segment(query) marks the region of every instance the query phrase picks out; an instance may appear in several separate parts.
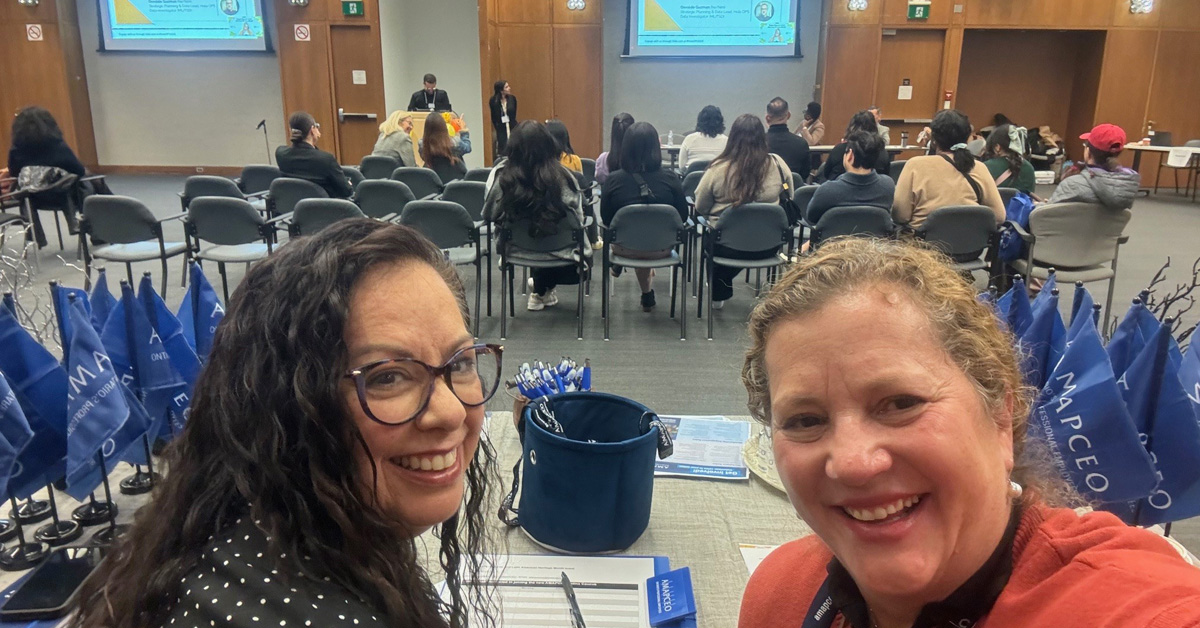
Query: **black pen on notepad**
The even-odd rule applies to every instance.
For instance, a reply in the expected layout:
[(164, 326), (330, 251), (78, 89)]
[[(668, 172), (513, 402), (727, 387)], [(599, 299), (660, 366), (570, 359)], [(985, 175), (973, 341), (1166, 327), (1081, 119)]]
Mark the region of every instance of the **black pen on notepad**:
[(586, 628), (572, 584), (564, 570), (561, 574), (561, 584), (569, 604), (573, 628)]

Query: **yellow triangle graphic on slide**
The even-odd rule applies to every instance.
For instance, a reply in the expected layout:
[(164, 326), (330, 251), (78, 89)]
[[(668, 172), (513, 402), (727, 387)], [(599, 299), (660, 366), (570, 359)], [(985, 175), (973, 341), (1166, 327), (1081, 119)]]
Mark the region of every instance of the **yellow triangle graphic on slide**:
[(682, 31), (681, 27), (677, 24), (659, 4), (656, 0), (645, 0), (644, 21), (645, 19), (644, 31)]
[(130, 0), (115, 0), (114, 4), (115, 8), (115, 21), (119, 24), (153, 24), (140, 10), (136, 8)]

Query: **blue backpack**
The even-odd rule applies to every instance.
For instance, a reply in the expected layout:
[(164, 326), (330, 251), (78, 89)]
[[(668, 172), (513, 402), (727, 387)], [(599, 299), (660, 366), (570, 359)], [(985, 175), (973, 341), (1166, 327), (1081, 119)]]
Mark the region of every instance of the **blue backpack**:
[(1006, 207), (1006, 224), (1002, 228), (1000, 236), (999, 259), (1004, 262), (1011, 262), (1020, 258), (1023, 246), (1023, 242), (1016, 230), (1011, 227), (1007, 223), (1014, 223), (1027, 230), (1029, 226), (1029, 216), (1035, 207), (1032, 199), (1026, 192), (1018, 192), (1010, 201)]

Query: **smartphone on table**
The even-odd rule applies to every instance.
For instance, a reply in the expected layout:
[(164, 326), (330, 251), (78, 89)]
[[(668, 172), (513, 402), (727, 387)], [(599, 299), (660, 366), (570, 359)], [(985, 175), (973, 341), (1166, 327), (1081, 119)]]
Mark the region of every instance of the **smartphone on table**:
[(94, 547), (68, 547), (54, 550), (43, 563), (36, 567), (7, 600), (0, 604), (0, 621), (7, 622), (61, 618), (67, 614), (76, 597), (79, 587), (98, 565), (103, 558), (102, 549)]

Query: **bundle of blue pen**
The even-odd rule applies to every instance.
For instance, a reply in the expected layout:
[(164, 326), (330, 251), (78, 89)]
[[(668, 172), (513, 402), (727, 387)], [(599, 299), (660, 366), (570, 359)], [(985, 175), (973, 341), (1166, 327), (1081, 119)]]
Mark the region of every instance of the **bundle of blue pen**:
[(523, 397), (533, 400), (568, 392), (591, 391), (591, 370), (590, 361), (585, 359), (582, 368), (573, 360), (564, 356), (557, 365), (549, 365), (537, 360), (531, 366), (528, 362), (522, 364), (516, 376), (507, 382), (508, 387), (517, 389)]

